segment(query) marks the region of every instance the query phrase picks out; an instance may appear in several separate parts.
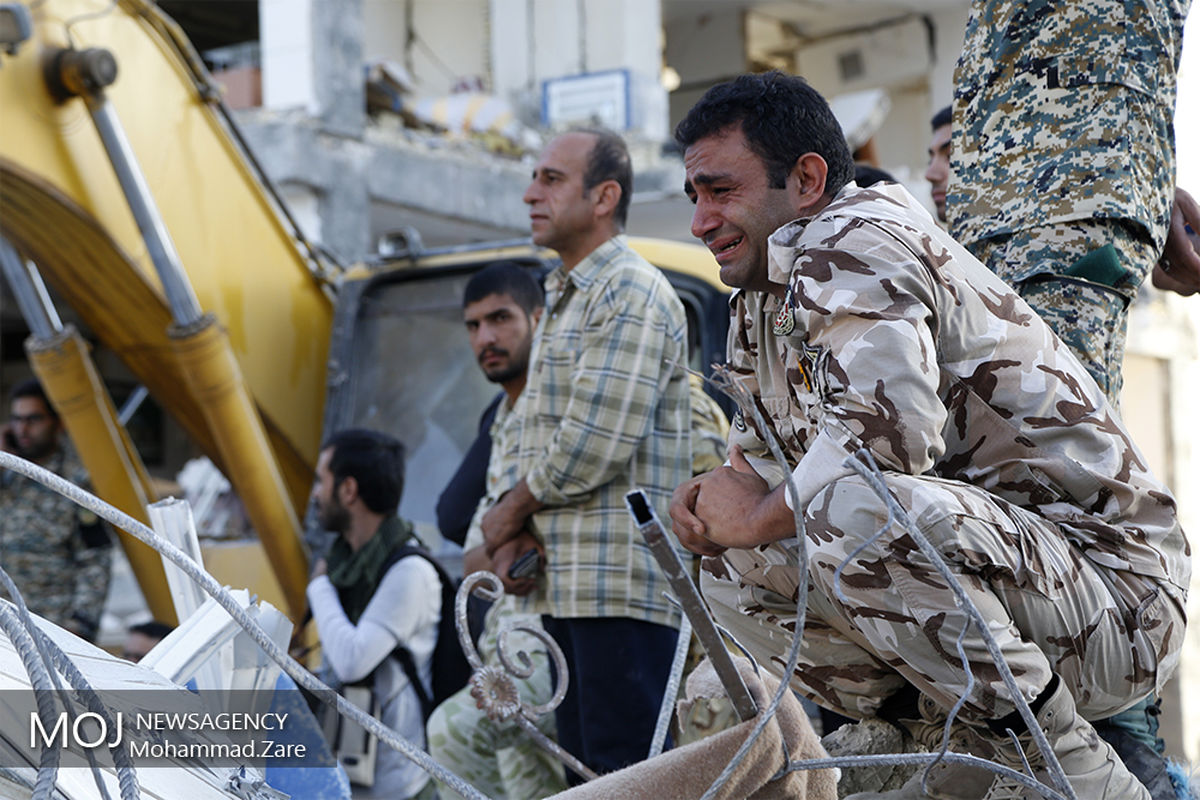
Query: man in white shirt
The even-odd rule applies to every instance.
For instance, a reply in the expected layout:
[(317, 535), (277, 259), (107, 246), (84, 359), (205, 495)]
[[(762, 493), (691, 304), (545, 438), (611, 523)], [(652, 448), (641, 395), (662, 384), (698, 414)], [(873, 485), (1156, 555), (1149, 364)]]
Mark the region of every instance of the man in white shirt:
[[(424, 728), (419, 695), (393, 652), (401, 646), (410, 653), (426, 694), (431, 691), (432, 658), (441, 610), (440, 580), (434, 566), (421, 556), (408, 555), (392, 562), (391, 554), (413, 539), (412, 524), (396, 516), (403, 485), (404, 448), (398, 440), (374, 431), (351, 429), (335, 433), (323, 446), (317, 466), (313, 497), (324, 529), (339, 533), (326, 558), (317, 563), (307, 594), (321, 642), (324, 661), (343, 684), (372, 681), (379, 708), (380, 721), (414, 743), (424, 744)], [(392, 748), (379, 747), (371, 797), (404, 798), (436, 796), (427, 773)]]

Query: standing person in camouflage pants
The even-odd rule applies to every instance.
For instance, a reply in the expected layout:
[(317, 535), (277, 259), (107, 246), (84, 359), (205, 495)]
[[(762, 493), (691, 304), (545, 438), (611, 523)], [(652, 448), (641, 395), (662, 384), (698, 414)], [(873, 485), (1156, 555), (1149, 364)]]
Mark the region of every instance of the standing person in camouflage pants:
[[(1070, 347), (1115, 406), (1119, 407), (1128, 307), (1169, 241), (1175, 169), (1173, 122), (1183, 27), (1190, 0), (1077, 0), (1073, 2), (974, 0), (955, 77), (952, 176), (948, 197), (949, 227), (953, 236), (1016, 290)], [(1157, 705), (1154, 696), (1098, 728), (1137, 774), (1161, 796), (1171, 796), (1157, 733)]]
[(1128, 305), (1164, 250), (1168, 235), (1175, 187), (1174, 107), (1183, 28), (1190, 0), (1029, 0), (974, 0), (955, 77), (952, 172), (947, 203), (950, 233), (1018, 292), (1071, 347), (1116, 407), (1120, 389)]
[[(93, 513), (36, 482), (10, 471), (0, 473), (0, 563), (16, 584), (31, 611), (91, 642), (96, 635), (110, 580), (111, 540), (107, 525)], [(73, 449), (62, 439), (63, 425), (37, 380), (26, 380), (12, 391), (9, 421), (3, 426), (3, 449), (35, 463), (88, 490), (89, 478)]]
[[(1148, 470), (1120, 420), (1079, 363), (1021, 298), (946, 234), (901, 186), (856, 188), (841, 132), (824, 99), (800, 79), (768, 72), (711, 88), (675, 130), (687, 168), (685, 190), (696, 204), (691, 230), (715, 253), (723, 282), (738, 289), (731, 299), (730, 372), (765, 419), (766, 429), (744, 408), (731, 432), (731, 464), (680, 485), (672, 500), (673, 529), (687, 547), (708, 556), (702, 588), (715, 613), (769, 669), (779, 670), (793, 637), (800, 580), (810, 587), (794, 688), (820, 704), (856, 718), (874, 714), (910, 684), (933, 702), (920, 704), (920, 720), (937, 725), (960, 696), (966, 700), (956, 726), (971, 751), (1019, 768), (1026, 757), (1043, 781), (1047, 769), (979, 635), (956, 606), (953, 593), (904, 528), (887, 524), (887, 508), (848, 463), (861, 448), (871, 452), (892, 497), (903, 506), (984, 618), (1078, 797), (1101, 800), (1150, 797), (1086, 720), (1110, 716), (1160, 688), (1178, 664), (1190, 563), (1174, 500)], [(973, 767), (942, 762), (930, 770), (925, 795), (920, 774), (893, 798), (1026, 796), (1006, 779)], [(787, 493), (780, 470), (765, 460), (768, 436), (782, 446), (796, 491)], [(799, 572), (792, 507), (803, 515), (809, 556), (806, 572)], [(971, 685), (957, 653), (959, 636), (976, 681)]]
[[(532, 271), (513, 262), (497, 262), (476, 273), (466, 284), (463, 299), (463, 320), (474, 355), (488, 380), (500, 384), (503, 390), (495, 407), (492, 423), (482, 435), (488, 436), (488, 455), (482, 489), (464, 539), (464, 573), (486, 570), (495, 572), (505, 585), (506, 594), (487, 610), (478, 653), (486, 665), (499, 667), (498, 638), (502, 628), (514, 625), (541, 629), (540, 616), (517, 611), (514, 597), (531, 592), (537, 584), (532, 577), (515, 580), (507, 576), (505, 567), (495, 567), (485, 551), (480, 523), (482, 516), (519, 478), (515, 456), (516, 438), (512, 409), (525, 388), (533, 334), (544, 310), (543, 291)], [(478, 708), (468, 685), (438, 706), (427, 721), (428, 750), (435, 760), (494, 800), (535, 800), (558, 793), (567, 787), (562, 764), (555, 757), (541, 750), (514, 720), (494, 721)], [(545, 704), (553, 695), (549, 657), (544, 645), (530, 634), (515, 632), (508, 640), (509, 652), (526, 651), (534, 667), (527, 679), (514, 678), (524, 703)], [(540, 547), (538, 541), (526, 531), (510, 545), (514, 556)], [(538, 718), (538, 729), (550, 739), (557, 737), (553, 714)], [(450, 797), (450, 790), (439, 783), (440, 794)]]

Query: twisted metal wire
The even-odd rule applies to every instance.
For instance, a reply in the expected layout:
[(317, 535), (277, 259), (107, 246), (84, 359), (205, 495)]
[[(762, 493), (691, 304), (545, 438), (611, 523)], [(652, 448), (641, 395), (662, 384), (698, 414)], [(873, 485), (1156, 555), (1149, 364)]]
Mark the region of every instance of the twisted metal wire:
[[(847, 563), (893, 525), (903, 525), (953, 589), (957, 607), (966, 613), (979, 632), (1011, 695), (1019, 713), (1045, 759), (1049, 776), (1063, 792), (1059, 793), (1036, 779), (1021, 749), (1026, 774), (986, 759), (949, 751), (949, 738), (952, 724), (976, 681), (962, 644), (969, 626), (965, 625), (956, 642), (956, 649), (967, 677), (967, 688), (952, 708), (944, 727), (940, 750), (936, 753), (867, 755), (785, 762), (776, 778), (792, 771), (831, 767), (850, 767), (876, 764), (965, 763), (982, 767), (1016, 781), (1054, 800), (1078, 800), (1016, 681), (983, 617), (950, 572), (939, 553), (928, 542), (888, 491), (884, 480), (869, 451), (864, 448), (844, 463), (856, 471), (884, 503), (888, 511), (888, 520), (872, 537), (858, 546), (839, 566), (835, 574), (835, 590), (840, 600), (847, 601), (841, 585), (841, 573)], [(727, 782), (775, 714), (797, 664), (806, 616), (808, 581), (799, 580), (795, 631), (783, 671), (784, 679), (753, 729), (729, 763), (700, 799), (711, 800)], [(790, 469), (779, 443), (758, 407), (745, 389), (732, 380), (727, 367), (717, 366), (709, 382), (732, 398), (744, 412), (752, 415), (775, 461), (784, 470), (786, 489), (793, 500), (799, 496)], [(807, 574), (808, 560), (804, 520), (798, 503), (792, 502), (792, 507), (798, 550), (798, 569), (801, 576)]]
[[(52, 662), (40, 636), (36, 635), (40, 630), (33, 622), (23, 596), (7, 571), (0, 567), (0, 580), (17, 610), (17, 617), (34, 645), (40, 658), (36, 665), (37, 675), (26, 666), (35, 695), (36, 704), (44, 728), (54, 709), (53, 696), (50, 692), (38, 689), (43, 677), (50, 683), (50, 688), (59, 698), (64, 707), (69, 707), (69, 701), (57, 674), (51, 667)], [(56, 775), (60, 757), (59, 751), (52, 748), (44, 748), (41, 758), (43, 764), (53, 763), (49, 770), (52, 776)], [(43, 788), (42, 770), (39, 766), (38, 778), (33, 792), (34, 800), (50, 795), (38, 793), (53, 790), (57, 778), (49, 777), (49, 790)], [(9, 635), (9, 639), (18, 648), (18, 640)], [(103, 800), (110, 800), (102, 786)]]
[[(964, 625), (955, 640), (955, 649), (967, 680), (965, 688), (948, 713), (936, 759), (930, 763), (930, 767), (942, 761), (948, 752), (953, 723), (977, 684), (977, 680), (971, 667), (963, 645), (970, 626)], [(891, 494), (885, 492), (887, 496), (881, 498), (890, 511), (888, 517), (876, 532), (862, 541), (836, 568), (834, 574), (834, 591), (838, 599), (845, 606), (849, 606), (850, 602), (844, 591), (843, 573), (846, 567), (857, 559), (859, 555), (872, 545), (892, 527), (893, 520), (888, 503)], [(864, 457), (874, 472), (879, 473), (873, 458), (867, 450), (859, 450), (859, 456)], [(865, 469), (856, 459), (851, 458), (842, 463), (861, 472)], [(878, 492), (872, 480), (868, 479), (868, 483), (872, 490)], [(922, 787), (924, 791), (927, 777), (922, 779)], [(940, 557), (936, 563), (944, 569)]]
[[(532, 662), (527, 652), (518, 649), (516, 657), (521, 663), (516, 665), (508, 653), (508, 639), (511, 632), (520, 631), (531, 635), (546, 647), (557, 671), (558, 679), (553, 696), (544, 704), (533, 704), (520, 700), (519, 711), (535, 718), (551, 713), (565, 698), (569, 680), (566, 659), (556, 641), (542, 629), (523, 625), (505, 625), (497, 636), (497, 656), (505, 672), (513, 677), (523, 679), (531, 677), (534, 671)], [(475, 674), (486, 668), (471, 638), (467, 621), (467, 599), (471, 593), (495, 603), (504, 597), (503, 584), (499, 577), (488, 571), (482, 570), (473, 573), (464, 578), (457, 591), (455, 603), (455, 620), (460, 643)], [(504, 720), (516, 713), (491, 707), (485, 697), (483, 709), (492, 720)]]
[(675, 651), (650, 748), (647, 758), (653, 758), (663, 752), (670, 722), (678, 695), (683, 672), (690, 646), (692, 635), (692, 625), (685, 614), (681, 622)]
[[(754, 727), (726, 766), (702, 796), (700, 800), (711, 800), (728, 781), (767, 726), (774, 718), (785, 692), (789, 691), (790, 679), (798, 663), (806, 616), (808, 580), (798, 580), (796, 623), (793, 639), (782, 673), (783, 677), (768, 706), (762, 710)], [(717, 366), (712, 379), (713, 384), (733, 399), (741, 408), (750, 410), (765, 436), (766, 443), (774, 459), (784, 470), (786, 488), (793, 500), (800, 495), (779, 443), (770, 431), (757, 406), (744, 388), (732, 381), (727, 368)], [(798, 549), (798, 567), (801, 575), (806, 574), (808, 561), (806, 530), (799, 502), (792, 502), (793, 519)], [(784, 742), (784, 764), (791, 763)]]
[[(39, 638), (49, 651), (53, 666), (64, 675), (87, 709), (101, 717), (109, 728), (115, 727), (106, 706), (87, 680), (64, 651), (39, 629), (35, 634), (35, 638)], [(122, 739), (116, 746), (109, 746), (118, 778), (119, 789), (123, 800), (138, 800), (140, 793), (135, 770), (126, 740)], [(87, 755), (90, 768), (103, 798), (109, 798), (92, 751), (88, 748)]]
[[(1045, 760), (1048, 773), (1066, 798), (1076, 800), (1074, 792), (1058, 760), (1017, 683), (1007, 662), (984, 618), (953, 574), (939, 552), (931, 544), (888, 490), (885, 480), (870, 451), (864, 448), (843, 463), (854, 469), (884, 504), (888, 515), (883, 525), (870, 539), (876, 539), (895, 526), (903, 527), (953, 592), (956, 606), (970, 618), (960, 632), (956, 646), (968, 683), (967, 689), (952, 709), (945, 725), (941, 755), (945, 754), (952, 722), (976, 681), (962, 645), (969, 624), (973, 624), (980, 635), (1023, 721)], [(842, 601), (846, 600), (840, 584), (840, 571), (845, 562), (839, 567), (835, 589)], [(1053, 797), (1053, 791), (1035, 780), (1034, 788)]]
[[(74, 704), (59, 680), (59, 671), (67, 676), (73, 687), (83, 686), (90, 693), (91, 687), (58, 646), (34, 622), (21, 592), (6, 570), (0, 567), (0, 582), (15, 605), (20, 622), (29, 633), (48, 675), (53, 691), (57, 695), (65, 710), (72, 711)], [(135, 772), (123, 740), (116, 749), (110, 747), (118, 774), (119, 786), (124, 800), (137, 800), (140, 796)], [(93, 779), (103, 800), (111, 800), (101, 774), (92, 749), (87, 748), (85, 753)], [(113, 722), (93, 692), (87, 699), (89, 709), (100, 714), (107, 724)], [(53, 751), (56, 768), (58, 760), (58, 752), (52, 748), (43, 748), (43, 761), (47, 751)], [(38, 693), (39, 714), (42, 706), (42, 693)], [(47, 700), (52, 704), (51, 696), (47, 694)], [(54, 785), (53, 780), (50, 785), (51, 791)]]
[[(53, 689), (46, 666), (39, 659), (39, 653), (30, 632), (6, 605), (0, 604), (0, 628), (10, 639), (28, 674), (35, 693), (38, 714), (44, 728), (52, 719), (56, 708), (51, 693)], [(54, 790), (60, 754), (58, 748), (46, 747), (42, 751), (33, 793), (34, 800), (47, 800)]]
[(466, 800), (489, 800), (485, 795), (433, 760), (427, 753), (373, 717), (354, 706), (288, 655), (270, 637), (221, 585), (184, 553), (141, 522), (44, 468), (9, 453), (0, 451), (0, 467), (12, 470), (29, 478), (87, 508), (151, 547), (178, 566), (226, 611), (244, 629), (254, 642), (300, 686), (314, 693), (319, 699), (356, 723), (446, 785)]

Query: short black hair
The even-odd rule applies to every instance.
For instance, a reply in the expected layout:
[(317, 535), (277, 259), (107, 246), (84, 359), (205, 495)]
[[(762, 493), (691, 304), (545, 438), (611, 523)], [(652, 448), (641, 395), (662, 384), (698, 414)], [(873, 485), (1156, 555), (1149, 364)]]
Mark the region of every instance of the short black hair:
[(128, 628), (128, 633), (135, 634), (141, 634), (150, 638), (160, 641), (173, 631), (175, 627), (160, 621), (154, 620), (147, 622), (133, 625)]
[(585, 192), (605, 181), (612, 180), (616, 181), (620, 189), (620, 197), (614, 211), (613, 220), (619, 230), (624, 230), (631, 200), (633, 184), (633, 174), (631, 160), (626, 143), (621, 136), (610, 130), (603, 128), (576, 128), (567, 132), (588, 134), (596, 138), (589, 156), (583, 179), (583, 188)]
[(34, 397), (40, 399), (43, 405), (53, 419), (58, 420), (60, 416), (49, 399), (44, 389), (38, 380), (33, 377), (20, 382), (15, 386), (10, 395), (10, 404), (20, 398), (27, 397)]
[(739, 125), (750, 149), (764, 162), (771, 188), (785, 188), (787, 177), (801, 156), (810, 152), (820, 155), (827, 164), (826, 194), (832, 196), (854, 177), (854, 164), (842, 130), (825, 99), (802, 78), (773, 70), (762, 74), (748, 74), (711, 87), (677, 126), (674, 133), (677, 144), (684, 151), (699, 140), (719, 134), (734, 125)]
[(347, 477), (354, 477), (358, 487), (358, 493), (369, 510), (378, 514), (394, 514), (398, 508), (403, 489), (405, 448), (402, 443), (390, 435), (366, 429), (343, 429), (332, 434), (322, 446), (320, 450), (333, 449), (329, 467), (334, 479), (334, 489)]
[(474, 274), (469, 280), (464, 290), (462, 308), (492, 295), (507, 295), (522, 308), (527, 315), (531, 315), (535, 310), (544, 306), (544, 290), (534, 275), (532, 268), (524, 267), (513, 261), (499, 261), (491, 264)]
[(863, 188), (868, 187), (880, 182), (896, 182), (895, 178), (891, 174), (884, 170), (865, 164), (860, 164), (855, 166), (855, 181), (858, 186)]
[(952, 107), (947, 105), (934, 114), (931, 120), (931, 130), (936, 130), (941, 127), (952, 124)]

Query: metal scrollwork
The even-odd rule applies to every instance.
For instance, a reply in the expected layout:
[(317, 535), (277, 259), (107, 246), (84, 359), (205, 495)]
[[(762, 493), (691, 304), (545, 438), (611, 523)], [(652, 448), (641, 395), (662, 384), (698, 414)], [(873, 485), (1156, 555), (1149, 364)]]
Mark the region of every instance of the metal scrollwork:
[[(568, 687), (569, 677), (565, 656), (553, 638), (540, 628), (522, 625), (507, 625), (500, 630), (497, 639), (497, 653), (499, 665), (485, 665), (470, 635), (467, 620), (467, 602), (470, 594), (495, 602), (504, 596), (502, 581), (490, 571), (477, 571), (463, 578), (455, 599), (455, 621), (460, 643), (473, 672), (469, 682), (471, 695), (490, 719), (498, 721), (514, 720), (544, 750), (552, 754), (578, 774), (590, 780), (597, 777), (595, 773), (536, 728), (535, 720), (551, 712), (563, 701)], [(516, 681), (533, 676), (535, 667), (529, 653), (521, 648), (510, 654), (509, 637), (515, 630), (530, 635), (542, 643), (553, 662), (557, 679), (554, 693), (545, 704), (534, 704), (522, 698)]]

